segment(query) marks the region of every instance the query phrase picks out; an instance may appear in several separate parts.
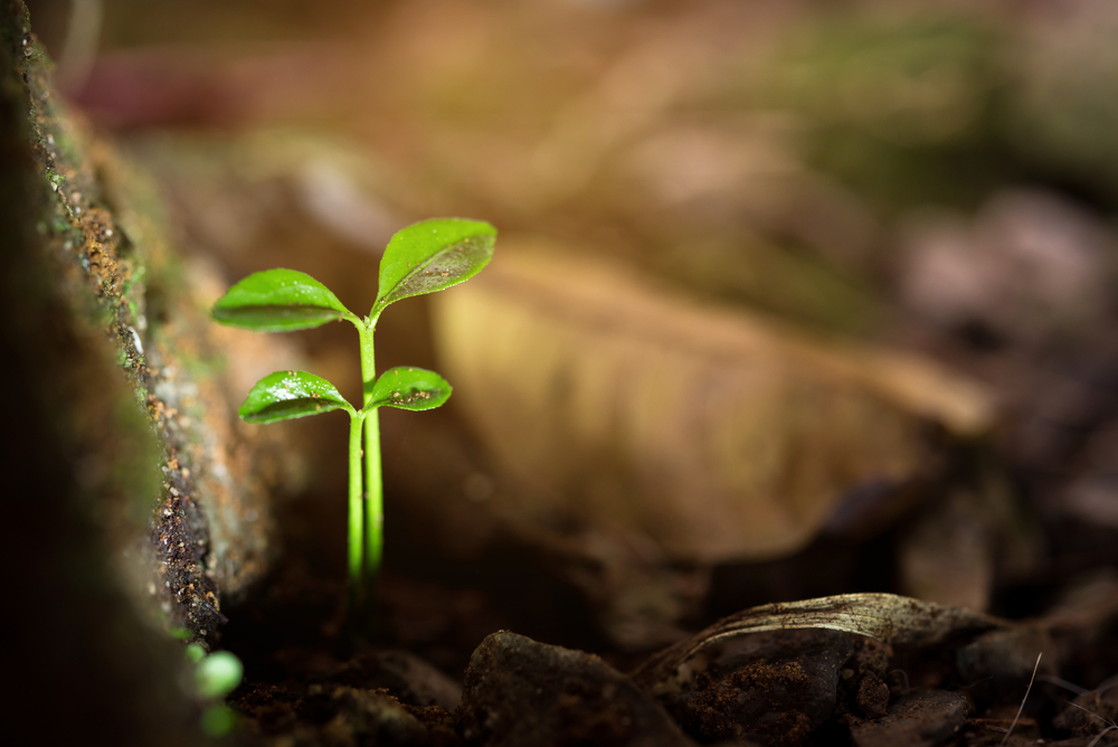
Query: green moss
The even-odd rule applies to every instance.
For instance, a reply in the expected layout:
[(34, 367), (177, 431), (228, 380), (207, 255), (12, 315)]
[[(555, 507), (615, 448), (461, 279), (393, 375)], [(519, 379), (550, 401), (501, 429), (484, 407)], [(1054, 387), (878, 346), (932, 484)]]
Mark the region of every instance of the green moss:
[(993, 26), (971, 15), (930, 12), (898, 15), (847, 13), (830, 15), (787, 44), (772, 58), (766, 84), (752, 92), (758, 103), (792, 112), (803, 126), (809, 160), (888, 210), (927, 202), (971, 206), (1008, 172), (1003, 149), (997, 145), (994, 118), (1005, 78), (1003, 37)]

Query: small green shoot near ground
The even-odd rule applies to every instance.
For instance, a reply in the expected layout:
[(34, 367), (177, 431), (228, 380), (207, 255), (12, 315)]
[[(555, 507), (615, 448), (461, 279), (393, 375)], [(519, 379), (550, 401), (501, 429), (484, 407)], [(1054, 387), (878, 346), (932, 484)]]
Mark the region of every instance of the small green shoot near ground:
[(486, 222), (454, 218), (426, 220), (398, 231), (390, 240), (380, 261), (378, 293), (367, 316), (361, 317), (348, 310), (330, 290), (309, 275), (289, 269), (272, 269), (252, 274), (235, 284), (213, 307), (213, 318), (222, 323), (255, 331), (280, 332), (315, 328), (332, 321), (346, 320), (358, 331), (363, 389), (361, 407), (351, 405), (331, 382), (305, 371), (276, 371), (254, 384), (239, 410), (240, 417), (250, 423), (269, 423), (336, 410), (346, 411), (350, 419), (348, 511), (348, 568), (352, 607), (364, 607), (368, 602), (368, 592), (379, 570), (382, 551), (382, 474), (378, 409), (385, 406), (416, 411), (438, 408), (451, 396), (451, 386), (437, 373), (419, 368), (397, 367), (376, 375), (374, 333), (383, 310), (396, 301), (445, 289), (471, 278), (492, 259), (497, 230)]
[(229, 734), (235, 726), (237, 717), (233, 710), (224, 703), (225, 698), (239, 686), (243, 678), (244, 668), (239, 658), (227, 651), (219, 651), (208, 653), (199, 643), (192, 643), (186, 647), (187, 658), (194, 663), (194, 688), (197, 695), (205, 704), (202, 712), (201, 725), (205, 735), (212, 737), (220, 737)]

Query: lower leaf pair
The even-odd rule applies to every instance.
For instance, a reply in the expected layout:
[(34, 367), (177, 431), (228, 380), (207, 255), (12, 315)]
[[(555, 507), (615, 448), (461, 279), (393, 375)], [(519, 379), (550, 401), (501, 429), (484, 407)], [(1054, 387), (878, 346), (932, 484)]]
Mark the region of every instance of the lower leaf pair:
[(348, 402), (331, 382), (310, 372), (291, 370), (274, 372), (258, 381), (251, 389), (238, 411), (240, 417), (249, 423), (266, 424), (337, 410), (344, 410), (352, 417), (357, 417), (359, 412), (366, 414), (373, 409), (384, 406), (414, 411), (436, 409), (448, 400), (452, 392), (450, 384), (436, 372), (416, 367), (395, 367), (382, 373), (373, 385), (371, 398), (359, 411)]

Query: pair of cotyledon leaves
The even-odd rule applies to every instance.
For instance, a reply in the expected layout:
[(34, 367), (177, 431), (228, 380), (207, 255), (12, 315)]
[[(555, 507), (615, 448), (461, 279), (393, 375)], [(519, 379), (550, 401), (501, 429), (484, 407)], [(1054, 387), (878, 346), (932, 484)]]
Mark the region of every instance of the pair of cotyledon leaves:
[[(213, 317), (224, 324), (257, 331), (280, 332), (314, 328), (336, 320), (348, 320), (360, 328), (370, 320), (374, 322), (388, 305), (402, 299), (439, 291), (469, 279), (488, 263), (495, 247), (496, 229), (487, 222), (446, 218), (423, 221), (397, 232), (388, 243), (380, 263), (377, 296), (365, 321), (345, 307), (333, 292), (308, 274), (288, 269), (275, 269), (254, 273), (234, 285), (213, 307)], [(268, 423), (340, 409), (357, 414), (332, 383), (306, 371), (277, 371), (256, 382), (238, 411), (247, 422)], [(386, 405), (409, 410), (425, 410), (439, 407), (451, 394), (451, 386), (436, 372), (412, 367), (396, 367), (384, 372), (374, 383), (363, 411)]]

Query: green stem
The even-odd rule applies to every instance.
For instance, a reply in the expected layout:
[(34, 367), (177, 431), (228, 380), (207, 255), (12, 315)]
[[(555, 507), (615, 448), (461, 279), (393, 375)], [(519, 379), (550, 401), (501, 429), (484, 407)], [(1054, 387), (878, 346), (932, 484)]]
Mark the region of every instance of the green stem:
[(367, 584), (373, 584), (378, 575), (381, 562), (383, 542), (383, 494), (379, 418), (379, 407), (367, 413), (365, 421), (365, 478), (368, 485), (365, 512), (365, 537), (364, 572)]
[[(364, 525), (363, 578), (366, 587), (372, 587), (378, 574), (382, 554), (383, 492), (379, 416), (377, 408), (364, 412), (364, 486), (365, 492)], [(367, 407), (371, 399), (372, 391), (376, 378), (375, 352), (373, 335), (378, 317), (369, 317), (359, 329), (362, 377), (364, 382), (362, 407)]]
[(348, 571), (350, 587), (349, 591), (351, 608), (359, 607), (363, 598), (365, 585), (363, 557), (364, 542), (363, 537), (363, 485), (361, 441), (365, 416), (361, 413), (351, 414), (349, 439), (348, 526)]

